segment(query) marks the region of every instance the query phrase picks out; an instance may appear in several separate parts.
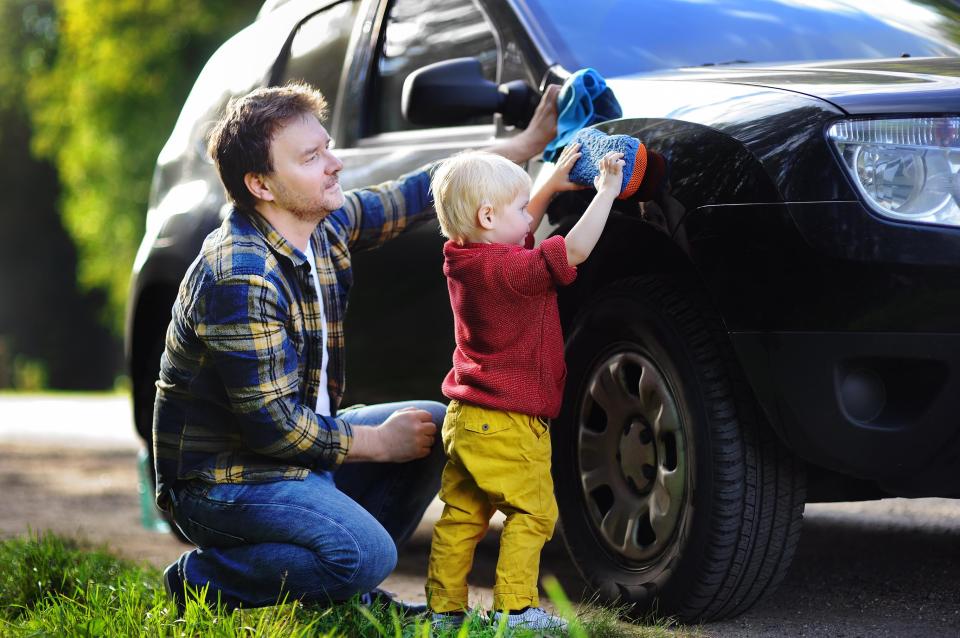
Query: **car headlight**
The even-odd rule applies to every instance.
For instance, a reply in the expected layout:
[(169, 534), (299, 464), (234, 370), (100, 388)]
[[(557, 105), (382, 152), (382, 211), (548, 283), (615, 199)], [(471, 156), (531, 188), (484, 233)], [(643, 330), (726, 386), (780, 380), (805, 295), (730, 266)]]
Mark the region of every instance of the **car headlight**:
[(883, 216), (901, 221), (960, 226), (960, 175), (960, 118), (952, 117), (931, 118), (846, 120), (833, 124), (827, 132), (852, 180), (870, 207)]

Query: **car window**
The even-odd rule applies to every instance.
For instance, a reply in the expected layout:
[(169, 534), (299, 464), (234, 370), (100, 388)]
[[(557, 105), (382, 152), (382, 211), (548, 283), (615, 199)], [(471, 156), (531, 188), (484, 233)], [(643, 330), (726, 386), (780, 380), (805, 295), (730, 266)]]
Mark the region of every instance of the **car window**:
[(333, 106), (337, 98), (339, 83), (351, 32), (360, 2), (356, 0), (347, 0), (326, 9), (309, 18), (300, 25), (292, 40), (288, 59), (281, 75), (281, 84), (296, 80), (303, 80), (319, 90), (328, 101), (328, 112), (333, 112)]
[[(749, 63), (791, 62), (895, 57), (952, 56), (960, 55), (954, 9), (948, 3), (907, 0), (868, 3), (851, 0), (713, 0), (704, 3), (687, 0), (660, 0), (651, 3), (628, 0), (596, 0), (589, 11), (582, 11), (582, 0), (514, 0), (525, 19), (539, 26), (541, 43), (553, 50), (556, 60), (569, 71), (592, 66), (608, 77), (664, 69)], [(640, 37), (636, 29), (643, 24)]]
[[(493, 29), (473, 0), (394, 0), (389, 8), (380, 42), (373, 81), (371, 134), (408, 130), (425, 127), (411, 125), (403, 117), (401, 110), (401, 97), (404, 80), (412, 72), (426, 65), (445, 60), (463, 57), (476, 57), (481, 63), (484, 77), (492, 81), (496, 80), (498, 51)], [(484, 124), (493, 122), (492, 115), (473, 119), (463, 124)]]

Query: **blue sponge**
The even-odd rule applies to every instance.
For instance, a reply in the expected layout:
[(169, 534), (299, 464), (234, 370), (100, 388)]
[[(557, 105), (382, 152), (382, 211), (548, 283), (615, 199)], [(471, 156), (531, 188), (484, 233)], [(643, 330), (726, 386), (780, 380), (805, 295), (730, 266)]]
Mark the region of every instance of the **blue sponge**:
[(646, 149), (636, 138), (626, 135), (608, 135), (594, 128), (586, 128), (578, 131), (570, 143), (579, 143), (581, 156), (570, 171), (570, 181), (593, 187), (595, 178), (599, 173), (599, 162), (609, 151), (624, 153), (623, 179), (620, 197), (625, 198), (633, 194), (642, 179), (646, 164)]

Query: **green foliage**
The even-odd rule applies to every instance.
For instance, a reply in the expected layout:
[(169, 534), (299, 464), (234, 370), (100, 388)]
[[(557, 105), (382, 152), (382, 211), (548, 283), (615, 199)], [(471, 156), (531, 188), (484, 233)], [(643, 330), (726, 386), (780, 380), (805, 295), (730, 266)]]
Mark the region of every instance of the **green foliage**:
[(21, 356), (14, 359), (13, 368), (13, 387), (18, 390), (32, 392), (36, 392), (44, 389), (48, 387), (48, 375), (45, 364), (41, 361), (31, 359)]
[[(50, 534), (0, 542), (0, 636), (87, 636), (110, 637), (147, 636), (248, 637), (275, 636), (279, 637), (422, 638), (533, 638), (544, 633), (509, 629), (504, 623), (493, 625), (477, 612), (470, 615), (462, 629), (433, 631), (427, 618), (402, 619), (386, 605), (364, 608), (354, 601), (332, 606), (309, 606), (283, 601), (275, 607), (227, 612), (220, 607), (203, 605), (204, 592), (190, 592), (182, 619), (174, 616), (172, 603), (165, 596), (159, 571), (120, 560), (101, 550), (86, 550), (78, 544)], [(632, 636), (652, 638), (699, 635), (659, 624), (640, 626), (623, 623), (622, 610), (596, 607), (574, 609), (554, 581), (547, 587), (555, 604), (567, 618), (577, 617), (577, 628), (569, 634), (614, 638)]]
[(50, 162), (30, 155), (31, 123), (25, 96), (30, 79), (43, 72), (56, 54), (57, 36), (53, 0), (0, 0), (0, 166), (0, 191), (6, 195), (0, 201), (0, 236), (5, 240), (0, 259), (0, 386), (36, 389), (42, 387), (93, 389), (108, 388), (115, 378), (120, 359), (119, 339), (105, 330), (97, 318), (98, 309), (103, 307), (102, 294), (78, 291), (76, 283), (76, 256), (73, 243), (62, 226), (57, 204), (60, 193), (58, 173)]
[(0, 190), (8, 195), (0, 202), (0, 236), (6, 240), (0, 259), (0, 387), (19, 386), (101, 390), (112, 385), (121, 363), (119, 336), (132, 259), (141, 236), (153, 164), (197, 73), (216, 47), (254, 18), (259, 0), (212, 0), (184, 3), (165, 0), (98, 2), (83, 0), (0, 0), (0, 165)]
[(0, 0), (0, 54), (0, 111), (12, 111), (18, 114), (26, 113), (26, 106), (22, 98), (28, 79), (32, 73), (40, 69), (55, 51), (56, 33), (53, 12), (53, 0)]
[(253, 19), (260, 3), (250, 0), (208, 0), (202, 3), (171, 0), (56, 0), (58, 46), (55, 57), (33, 75), (27, 89), (35, 131), (33, 147), (40, 156), (51, 159), (59, 171), (62, 188), (62, 218), (79, 251), (79, 278), (84, 287), (104, 289), (107, 297), (106, 316), (119, 333), (132, 263), (142, 232), (154, 162), (203, 63), (223, 41)]

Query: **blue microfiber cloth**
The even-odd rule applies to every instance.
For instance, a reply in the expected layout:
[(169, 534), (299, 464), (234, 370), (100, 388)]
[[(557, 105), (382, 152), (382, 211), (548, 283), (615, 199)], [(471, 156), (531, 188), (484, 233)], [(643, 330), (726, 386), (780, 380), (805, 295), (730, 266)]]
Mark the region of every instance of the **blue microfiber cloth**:
[(558, 96), (558, 107), (557, 136), (547, 146), (542, 157), (546, 161), (555, 162), (562, 150), (580, 129), (596, 123), (621, 117), (622, 110), (612, 90), (608, 88), (604, 79), (597, 71), (591, 68), (586, 68), (573, 73), (564, 83)]

